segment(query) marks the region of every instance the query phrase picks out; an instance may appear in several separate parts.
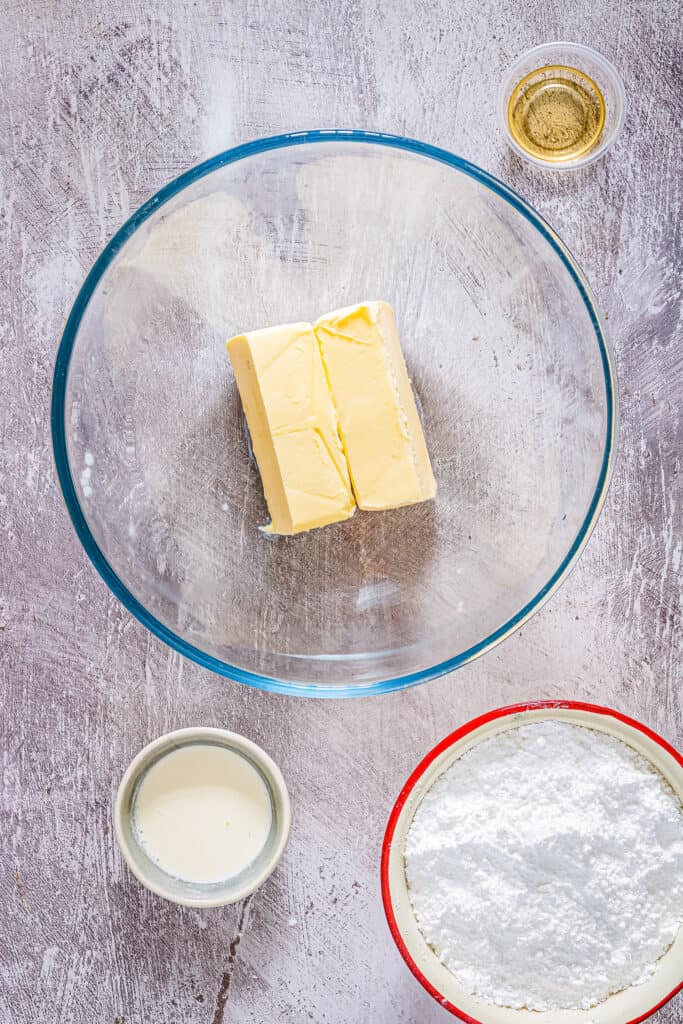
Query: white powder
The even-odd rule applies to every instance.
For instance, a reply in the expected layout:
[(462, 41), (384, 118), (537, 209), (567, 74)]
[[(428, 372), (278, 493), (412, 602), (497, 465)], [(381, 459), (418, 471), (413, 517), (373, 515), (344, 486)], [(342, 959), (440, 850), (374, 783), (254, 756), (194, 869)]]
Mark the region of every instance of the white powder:
[(419, 805), (406, 839), (405, 864), (411, 902), (421, 932), (436, 954), (467, 991), (490, 1003), (520, 1009), (590, 1009), (616, 991), (645, 982), (683, 925), (683, 808), (664, 778), (637, 752), (620, 741), (587, 728), (546, 719), (483, 740), (455, 762), (432, 786)]

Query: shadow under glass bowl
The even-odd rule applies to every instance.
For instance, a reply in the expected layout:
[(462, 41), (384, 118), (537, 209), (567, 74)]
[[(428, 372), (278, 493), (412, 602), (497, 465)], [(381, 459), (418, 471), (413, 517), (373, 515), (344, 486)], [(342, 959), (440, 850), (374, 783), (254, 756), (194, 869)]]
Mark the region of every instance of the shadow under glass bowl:
[[(409, 139), (352, 131), (312, 131), (265, 139), (227, 151), (184, 174), (153, 197), (116, 234), (92, 268), (68, 319), (56, 361), (52, 408), (53, 445), (61, 487), (78, 536), (100, 574), (129, 611), (169, 645), (215, 672), (264, 689), (320, 696), (364, 695), (415, 684), (460, 666), (488, 650), (522, 624), (552, 594), (579, 556), (598, 517), (610, 479), (616, 432), (615, 374), (600, 316), (584, 276), (554, 231), (510, 187), (456, 156)], [(290, 538), (263, 535), (267, 512), (224, 342), (232, 334), (274, 324), (313, 319), (328, 310), (374, 297), (393, 303), (439, 489), (437, 501), (382, 513), (359, 513), (344, 523)]]

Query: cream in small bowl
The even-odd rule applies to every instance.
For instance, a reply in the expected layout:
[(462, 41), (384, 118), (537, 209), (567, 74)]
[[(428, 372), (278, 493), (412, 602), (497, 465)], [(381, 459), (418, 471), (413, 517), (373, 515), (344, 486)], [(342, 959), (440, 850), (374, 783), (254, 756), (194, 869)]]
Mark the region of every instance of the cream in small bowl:
[(552, 702), (498, 710), (456, 731), (426, 756), (403, 788), (389, 821), (382, 855), (382, 892), (390, 929), (407, 964), (424, 987), (452, 1013), (475, 1024), (633, 1024), (652, 1013), (681, 987), (683, 939), (683, 758), (647, 728), (618, 713), (588, 705)]
[(234, 903), (255, 890), (270, 876), (284, 852), (290, 829), (290, 806), (286, 787), (279, 769), (263, 750), (245, 737), (222, 729), (189, 728), (162, 736), (143, 749), (132, 762), (121, 781), (116, 800), (114, 815), (117, 840), (128, 865), (141, 883), (152, 891), (178, 904), (205, 907)]

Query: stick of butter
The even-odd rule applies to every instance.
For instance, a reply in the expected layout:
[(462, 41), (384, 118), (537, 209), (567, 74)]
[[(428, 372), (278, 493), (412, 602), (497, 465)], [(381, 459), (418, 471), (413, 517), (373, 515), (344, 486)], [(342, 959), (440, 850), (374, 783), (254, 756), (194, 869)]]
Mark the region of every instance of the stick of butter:
[(436, 485), (395, 323), (392, 307), (384, 301), (373, 301), (329, 313), (317, 320), (314, 327), (339, 421), (339, 425), (356, 500), (360, 508), (371, 510), (385, 509), (428, 500), (436, 495)]
[(339, 435), (337, 419), (315, 335), (310, 323), (297, 323), (243, 334), (227, 340), (227, 348), (246, 416), (271, 518), (267, 533), (292, 534), (350, 518), (355, 510), (348, 470)]

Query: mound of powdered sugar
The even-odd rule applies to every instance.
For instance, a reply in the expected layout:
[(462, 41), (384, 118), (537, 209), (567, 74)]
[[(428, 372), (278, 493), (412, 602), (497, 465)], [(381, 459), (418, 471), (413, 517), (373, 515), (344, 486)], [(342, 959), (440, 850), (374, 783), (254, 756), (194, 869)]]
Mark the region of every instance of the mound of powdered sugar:
[(519, 727), (481, 741), (451, 765), (427, 792), (417, 810), (406, 839), (405, 864), (411, 902), (421, 933), (465, 990), (492, 1004), (541, 1011), (564, 1008), (589, 1009), (616, 992), (647, 980), (683, 925), (683, 810), (675, 793), (650, 763), (623, 742), (599, 732), (560, 721), (544, 720)]

